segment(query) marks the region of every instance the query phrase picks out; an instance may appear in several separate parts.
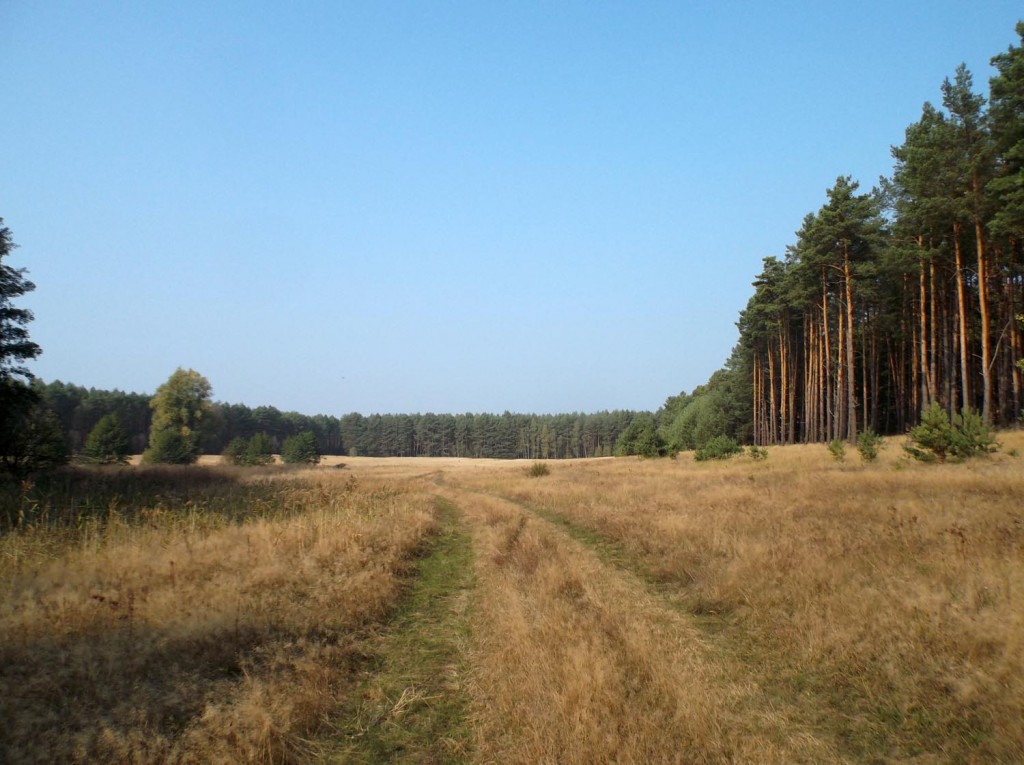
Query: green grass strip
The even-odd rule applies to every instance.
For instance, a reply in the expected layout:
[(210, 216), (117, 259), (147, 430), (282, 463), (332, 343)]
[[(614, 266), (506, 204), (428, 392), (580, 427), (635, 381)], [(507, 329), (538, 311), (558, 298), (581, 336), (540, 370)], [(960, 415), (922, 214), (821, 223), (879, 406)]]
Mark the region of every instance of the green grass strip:
[(471, 730), (466, 720), (470, 700), (464, 683), (467, 669), (465, 648), (470, 636), (468, 613), (469, 594), (474, 582), (471, 540), (462, 526), (459, 509), (442, 498), (435, 498), (442, 527), (429, 552), (417, 561), (411, 587), (376, 649), (373, 671), (361, 684), (341, 728), (341, 750), (329, 761), (340, 763), (458, 763), (470, 760)]

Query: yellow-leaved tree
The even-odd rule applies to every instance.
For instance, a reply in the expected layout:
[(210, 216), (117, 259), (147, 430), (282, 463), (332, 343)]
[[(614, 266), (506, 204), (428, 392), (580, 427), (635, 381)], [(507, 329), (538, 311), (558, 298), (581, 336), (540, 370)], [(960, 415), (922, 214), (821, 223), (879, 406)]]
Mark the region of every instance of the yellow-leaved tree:
[(149, 447), (143, 455), (144, 462), (171, 464), (190, 464), (196, 462), (200, 453), (200, 428), (209, 417), (212, 407), (210, 398), (212, 389), (208, 380), (194, 370), (178, 368), (164, 384), (160, 386), (150, 402), (153, 413), (150, 429)]

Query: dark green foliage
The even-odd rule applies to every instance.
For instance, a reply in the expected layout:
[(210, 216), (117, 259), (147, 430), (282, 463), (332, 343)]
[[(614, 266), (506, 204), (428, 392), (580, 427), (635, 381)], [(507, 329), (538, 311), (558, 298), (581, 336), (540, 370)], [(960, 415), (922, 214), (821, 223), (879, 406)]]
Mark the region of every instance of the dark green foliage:
[(835, 461), (840, 462), (845, 461), (846, 451), (846, 443), (841, 439), (833, 439), (828, 444), (828, 450)]
[(941, 462), (947, 459), (962, 460), (996, 451), (997, 444), (991, 429), (985, 425), (978, 413), (968, 409), (964, 410), (951, 421), (943, 408), (934, 402), (922, 412), (920, 424), (909, 431), (910, 441), (903, 447), (913, 458), (926, 462)]
[[(221, 454), (236, 437), (247, 443), (256, 433), (265, 432), (277, 446), (290, 437), (308, 430), (314, 434), (320, 454), (375, 456), (443, 456), (521, 459), (556, 459), (610, 456), (618, 437), (640, 413), (626, 410), (554, 415), (510, 414), (393, 414), (364, 416), (355, 412), (341, 417), (283, 412), (271, 406), (251, 408), (241, 404), (215, 403), (203, 416), (198, 435), (200, 453)], [(39, 388), (46, 402), (58, 415), (73, 450), (81, 451), (88, 434), (104, 414), (117, 413), (131, 440), (133, 453), (143, 452), (148, 445), (152, 414), (149, 395), (86, 388), (56, 381)], [(744, 412), (750, 404), (740, 404)]]
[(258, 466), (270, 464), (273, 460), (273, 443), (270, 437), (265, 433), (257, 433), (248, 440), (238, 437), (232, 440), (220, 455), (226, 463), (245, 466)]
[(1011, 47), (1005, 52), (994, 57), (991, 62), (998, 74), (990, 80), (990, 97), (989, 120), (995, 147), (1003, 160), (996, 165), (996, 173), (988, 185), (988, 190), (996, 201), (995, 210), (990, 227), (997, 233), (1015, 237), (1018, 241), (1024, 237), (1024, 21), (1017, 23), (1016, 30), (1022, 45)]
[(698, 461), (713, 460), (723, 460), (728, 459), (742, 452), (742, 447), (739, 446), (735, 440), (728, 436), (721, 435), (710, 439), (701, 447), (696, 450), (694, 459)]
[(244, 459), (244, 455), (246, 447), (246, 440), (239, 436), (232, 439), (222, 451), (221, 456), (224, 463), (234, 465), (241, 464), (241, 460)]
[(70, 446), (73, 452), (82, 452), (89, 434), (103, 417), (109, 414), (117, 416), (130, 441), (130, 454), (140, 454), (147, 448), (151, 417), (150, 402), (152, 395), (92, 389), (56, 381), (42, 385), (37, 385), (37, 389), (46, 405), (57, 414)]
[(0, 377), (0, 461), (8, 472), (16, 472), (24, 446), (20, 441), (25, 421), (31, 411), (38, 405), (39, 399), (32, 387), (25, 383), (12, 377)]
[(920, 424), (909, 431), (910, 442), (904, 445), (904, 449), (915, 459), (928, 462), (945, 460), (952, 442), (952, 426), (944, 409), (937, 403), (933, 403), (922, 411)]
[(857, 441), (857, 449), (863, 462), (871, 462), (875, 460), (883, 443), (883, 438), (869, 428), (859, 434)]
[(550, 470), (547, 464), (542, 462), (535, 462), (527, 471), (527, 475), (531, 477), (543, 477), (550, 474)]
[(631, 456), (636, 455), (647, 458), (659, 457), (664, 452), (664, 444), (656, 429), (654, 418), (649, 414), (644, 414), (637, 417), (623, 432), (616, 443), (615, 452), (616, 456)]
[(17, 406), (3, 411), (0, 417), (0, 443), (3, 447), (0, 454), (0, 463), (5, 471), (19, 479), (66, 464), (69, 460), (69, 451), (57, 416), (36, 398), (35, 402), (26, 406), (19, 400)]
[(248, 441), (243, 455), (244, 459), (243, 464), (254, 466), (270, 464), (273, 460), (273, 444), (271, 438), (265, 433), (261, 432), (256, 434)]
[(956, 459), (960, 460), (992, 453), (998, 449), (998, 444), (991, 428), (985, 424), (981, 416), (975, 411), (966, 408), (953, 418), (952, 427), (952, 441), (949, 453)]
[(756, 461), (761, 461), (766, 460), (768, 456), (768, 452), (767, 448), (750, 445), (748, 449), (749, 456)]
[(307, 431), (289, 438), (284, 442), (281, 452), (282, 461), (288, 464), (319, 464), (320, 457), (315, 438), (311, 432)]
[(715, 436), (726, 435), (740, 442), (748, 442), (751, 438), (750, 415), (752, 403), (748, 364), (741, 349), (737, 347), (733, 351), (723, 369), (716, 371), (705, 385), (698, 386), (689, 397), (681, 394), (668, 400), (659, 414), (661, 426), (658, 431), (664, 443), (664, 451), (670, 454), (696, 449), (703, 446)]
[(25, 270), (12, 268), (4, 261), (16, 247), (11, 238), (11, 233), (0, 217), (0, 466), (15, 477), (22, 477), (68, 462), (68, 450), (58, 419), (41, 401), (39, 394), (32, 386), (33, 376), (23, 363), (38, 356), (41, 351), (38, 345), (30, 340), (26, 326), (33, 318), (32, 311), (14, 305), (13, 301), (34, 290), (36, 285), (25, 278)]
[(725, 435), (728, 425), (724, 409), (721, 404), (719, 395), (713, 392), (700, 392), (691, 397), (688, 403), (676, 417), (662, 429), (661, 434), (670, 453), (692, 450), (700, 447), (716, 436)]
[(41, 353), (40, 347), (30, 340), (26, 326), (34, 317), (30, 310), (16, 307), (12, 301), (34, 290), (36, 286), (25, 277), (25, 269), (16, 269), (3, 262), (17, 246), (12, 240), (10, 230), (3, 225), (3, 218), (0, 218), (0, 381), (14, 380), (31, 381), (32, 375), (22, 363), (35, 358)]
[(149, 447), (143, 455), (143, 462), (154, 464), (185, 465), (194, 463), (198, 458), (198, 447), (194, 440), (175, 429), (166, 428), (152, 433)]
[(79, 461), (94, 464), (121, 464), (126, 463), (131, 452), (130, 441), (117, 415), (112, 413), (103, 416), (89, 434), (86, 440), (85, 445), (78, 455)]

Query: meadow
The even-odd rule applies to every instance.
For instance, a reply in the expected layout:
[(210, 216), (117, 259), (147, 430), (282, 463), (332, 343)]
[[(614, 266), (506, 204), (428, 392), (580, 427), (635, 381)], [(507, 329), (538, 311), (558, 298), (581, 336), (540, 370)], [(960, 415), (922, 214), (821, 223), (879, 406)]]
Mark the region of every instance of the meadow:
[(765, 461), (745, 455), (722, 462), (617, 458), (546, 462), (547, 474), (522, 461), (343, 458), (344, 465), (302, 470), (225, 467), (72, 469), (34, 485), (6, 485), (0, 504), (0, 762), (170, 762), (873, 763), (1024, 762), (1024, 492), (1024, 432), (1006, 432), (999, 454), (960, 464), (925, 465), (907, 459), (893, 438), (876, 462), (863, 465), (854, 452), (838, 463), (824, 446), (773, 447)]

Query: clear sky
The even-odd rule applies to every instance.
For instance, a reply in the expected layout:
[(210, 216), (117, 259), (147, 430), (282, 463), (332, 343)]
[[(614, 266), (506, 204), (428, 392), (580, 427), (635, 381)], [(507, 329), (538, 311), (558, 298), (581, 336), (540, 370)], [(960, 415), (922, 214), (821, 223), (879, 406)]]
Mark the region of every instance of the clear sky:
[(63, 2), (0, 0), (0, 213), (20, 247), (8, 263), (27, 267), (38, 290), (20, 303), (37, 313), (30, 332), (45, 351), (33, 367), (38, 377), (96, 387), (151, 392), (179, 366), (197, 369), (211, 381), (217, 400), (313, 413), (514, 411), (539, 413), (656, 408), (670, 395), (695, 387), (721, 366), (737, 339), (735, 324), (764, 256), (782, 256), (806, 213), (819, 209), (837, 176), (850, 174), (868, 189), (891, 170), (890, 148), (962, 60), (974, 72), (976, 91), (987, 92), (990, 58), (1018, 41), (1013, 26), (1024, 14), (1020, 0), (816, 2), (191, 2)]

